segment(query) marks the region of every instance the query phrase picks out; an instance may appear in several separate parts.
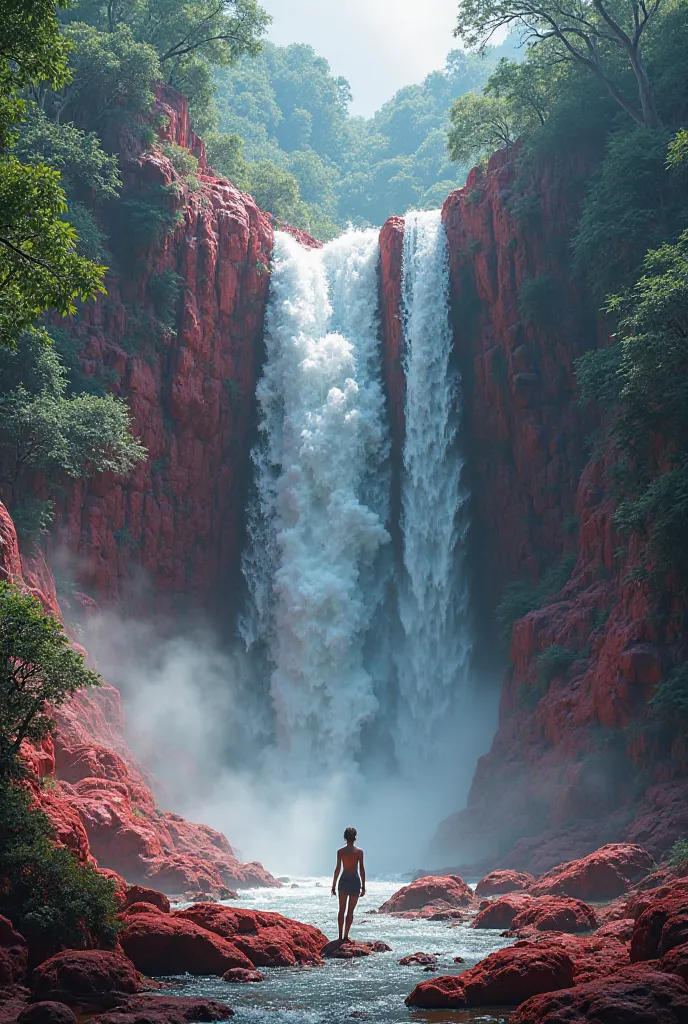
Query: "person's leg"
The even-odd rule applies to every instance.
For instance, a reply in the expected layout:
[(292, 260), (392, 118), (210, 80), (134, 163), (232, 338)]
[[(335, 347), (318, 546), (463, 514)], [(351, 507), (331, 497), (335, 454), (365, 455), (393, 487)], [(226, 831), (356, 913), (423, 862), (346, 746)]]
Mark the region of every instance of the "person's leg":
[(345, 914), (347, 898), (347, 894), (340, 891), (339, 896), (338, 928), (339, 930), (339, 942), (343, 941), (343, 934)]
[(348, 940), (350, 930), (353, 920), (354, 911), (359, 898), (359, 895), (349, 895), (348, 910), (346, 916), (346, 925), (344, 937), (344, 941)]

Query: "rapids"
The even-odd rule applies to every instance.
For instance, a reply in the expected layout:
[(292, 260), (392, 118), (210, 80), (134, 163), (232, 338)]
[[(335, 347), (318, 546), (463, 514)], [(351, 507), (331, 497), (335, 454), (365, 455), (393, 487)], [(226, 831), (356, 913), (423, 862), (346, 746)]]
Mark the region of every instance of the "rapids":
[[(399, 967), (398, 960), (411, 952), (439, 952), (439, 974), (459, 973), (495, 950), (511, 943), (494, 931), (472, 930), (465, 923), (453, 928), (448, 922), (431, 922), (365, 914), (387, 900), (408, 879), (390, 878), (368, 881), (366, 896), (358, 905), (351, 935), (353, 939), (386, 941), (393, 951), (351, 961), (329, 960), (323, 968), (264, 969), (265, 981), (259, 984), (229, 985), (216, 978), (177, 978), (178, 995), (201, 995), (228, 1003), (235, 1011), (236, 1024), (342, 1024), (355, 1012), (374, 1024), (402, 1024), (418, 1020), (462, 1024), (505, 1024), (508, 1012), (477, 1009), (461, 1011), (410, 1011), (403, 1002), (416, 983), (431, 976), (420, 967)], [(336, 936), (337, 900), (330, 896), (331, 877), (292, 879), (299, 888), (257, 889), (241, 892), (241, 905), (251, 908), (272, 911), (318, 926), (327, 936)], [(455, 956), (463, 957), (466, 964), (459, 966), (452, 963)]]

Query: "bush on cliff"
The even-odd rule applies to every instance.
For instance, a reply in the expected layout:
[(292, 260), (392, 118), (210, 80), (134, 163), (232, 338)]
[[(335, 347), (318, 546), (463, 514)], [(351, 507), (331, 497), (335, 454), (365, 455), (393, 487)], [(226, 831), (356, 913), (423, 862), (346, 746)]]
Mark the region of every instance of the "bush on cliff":
[(84, 666), (84, 657), (71, 647), (60, 623), (51, 616), (45, 614), (38, 600), (3, 580), (0, 584), (0, 778), (8, 778), (21, 772), (19, 762), (21, 745), (25, 740), (37, 742), (49, 735), (55, 726), (46, 709), (66, 702), (79, 688), (100, 685), (100, 676)]
[(110, 947), (114, 942), (118, 929), (113, 883), (88, 865), (80, 864), (72, 851), (54, 846), (55, 836), (47, 816), (33, 805), (30, 791), (14, 781), (0, 778), (0, 914), (9, 918), (24, 937), (49, 954), (63, 948)]

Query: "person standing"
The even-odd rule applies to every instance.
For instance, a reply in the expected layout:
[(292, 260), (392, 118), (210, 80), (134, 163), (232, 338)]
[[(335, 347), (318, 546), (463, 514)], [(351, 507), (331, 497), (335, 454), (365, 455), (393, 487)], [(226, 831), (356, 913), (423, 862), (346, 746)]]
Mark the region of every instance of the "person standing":
[(357, 832), (355, 828), (349, 827), (344, 830), (345, 846), (337, 851), (337, 861), (332, 884), (331, 896), (335, 896), (338, 877), (339, 912), (338, 916), (339, 942), (348, 941), (355, 908), (359, 898), (365, 896), (365, 872), (363, 851), (355, 846)]

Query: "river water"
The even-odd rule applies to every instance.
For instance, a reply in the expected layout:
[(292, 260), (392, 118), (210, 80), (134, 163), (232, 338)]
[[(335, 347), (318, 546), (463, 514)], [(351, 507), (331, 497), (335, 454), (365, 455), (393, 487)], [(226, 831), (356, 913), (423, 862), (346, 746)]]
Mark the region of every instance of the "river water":
[[(454, 1022), (458, 1024), (505, 1024), (509, 1013), (498, 1010), (423, 1011), (407, 1009), (404, 999), (418, 982), (433, 976), (420, 967), (401, 967), (397, 960), (417, 951), (442, 954), (438, 962), (439, 974), (459, 973), (508, 943), (495, 931), (470, 929), (464, 922), (452, 928), (453, 922), (432, 922), (365, 913), (378, 907), (408, 880), (399, 877), (368, 882), (366, 898), (360, 900), (350, 937), (362, 941), (382, 940), (391, 946), (392, 951), (350, 961), (328, 960), (324, 967), (290, 969), (284, 968), (264, 969), (265, 981), (259, 984), (230, 985), (217, 978), (185, 978), (176, 980), (175, 995), (201, 995), (227, 1003), (235, 1010), (234, 1024), (342, 1024), (363, 1014), (370, 1024), (404, 1024), (411, 1021)], [(250, 909), (272, 911), (318, 927), (330, 938), (337, 936), (337, 900), (330, 895), (331, 878), (294, 878), (298, 888), (258, 889), (242, 892), (240, 904)], [(463, 966), (452, 963), (456, 956), (465, 958)]]

